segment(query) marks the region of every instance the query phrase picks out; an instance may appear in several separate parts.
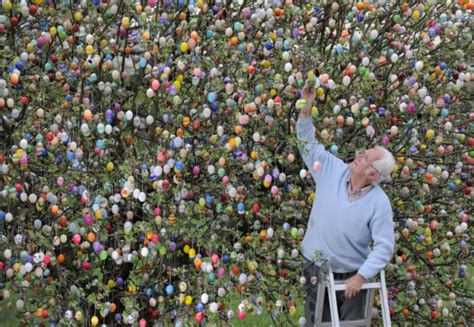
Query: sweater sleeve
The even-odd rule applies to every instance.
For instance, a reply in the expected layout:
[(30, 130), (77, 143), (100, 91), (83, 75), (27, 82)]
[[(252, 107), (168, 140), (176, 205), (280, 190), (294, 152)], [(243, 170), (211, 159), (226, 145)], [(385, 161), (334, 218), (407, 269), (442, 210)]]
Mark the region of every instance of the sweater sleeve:
[[(341, 160), (325, 150), (324, 146), (317, 141), (315, 137), (315, 129), (312, 123), (312, 117), (310, 116), (303, 118), (299, 117), (296, 125), (297, 139), (304, 143), (297, 146), (307, 168), (316, 182), (333, 169), (332, 165), (342, 164)], [(317, 171), (314, 170), (314, 164), (317, 160), (320, 164), (320, 169)]]
[(369, 227), (374, 245), (372, 250), (368, 257), (361, 267), (359, 268), (358, 273), (366, 279), (370, 279), (379, 273), (378, 272), (384, 268), (390, 260), (393, 254), (395, 238), (394, 239), (393, 220), (393, 214), (389, 203), (387, 207), (379, 211), (369, 223)]

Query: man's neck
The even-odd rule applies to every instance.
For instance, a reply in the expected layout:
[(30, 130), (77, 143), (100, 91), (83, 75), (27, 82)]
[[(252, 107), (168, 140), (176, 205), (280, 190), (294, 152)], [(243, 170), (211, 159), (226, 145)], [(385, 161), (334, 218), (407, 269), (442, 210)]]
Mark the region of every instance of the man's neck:
[(370, 184), (367, 180), (351, 176), (349, 180), (350, 185), (351, 187), (351, 191), (353, 191), (364, 188)]

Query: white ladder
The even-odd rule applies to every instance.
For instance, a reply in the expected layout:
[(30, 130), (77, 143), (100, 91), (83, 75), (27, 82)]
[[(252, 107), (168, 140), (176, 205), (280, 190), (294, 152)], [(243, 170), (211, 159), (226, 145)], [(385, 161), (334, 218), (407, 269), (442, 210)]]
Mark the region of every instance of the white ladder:
[[(388, 296), (386, 287), (384, 270), (379, 271), (378, 281), (369, 281), (363, 284), (361, 289), (367, 289), (366, 303), (365, 308), (365, 319), (340, 321), (339, 318), (336, 296), (336, 291), (345, 291), (346, 288), (344, 280), (334, 280), (334, 276), (329, 264), (327, 263), (321, 266), (319, 285), (318, 289), (315, 313), (315, 327), (321, 327), (330, 326), (334, 327), (345, 326), (370, 326), (372, 317), (372, 311), (375, 293), (375, 290), (378, 289), (380, 293), (383, 324), (384, 327), (390, 327), (391, 325), (390, 315), (388, 301)], [(322, 322), (324, 299), (326, 288), (328, 289), (329, 302), (331, 317), (331, 322)]]

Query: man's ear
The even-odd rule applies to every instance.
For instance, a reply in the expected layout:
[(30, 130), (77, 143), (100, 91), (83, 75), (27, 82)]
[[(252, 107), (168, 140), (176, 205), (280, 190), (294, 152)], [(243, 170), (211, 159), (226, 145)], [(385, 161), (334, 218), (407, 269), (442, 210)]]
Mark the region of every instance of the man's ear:
[(376, 170), (372, 170), (369, 174), (368, 176), (370, 180), (374, 180), (373, 181), (378, 179), (379, 178), (381, 174), (377, 171)]

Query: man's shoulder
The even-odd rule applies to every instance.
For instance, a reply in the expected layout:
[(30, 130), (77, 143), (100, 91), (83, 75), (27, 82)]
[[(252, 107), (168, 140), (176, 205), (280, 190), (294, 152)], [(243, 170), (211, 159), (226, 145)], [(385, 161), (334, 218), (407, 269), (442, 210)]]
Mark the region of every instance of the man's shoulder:
[(391, 203), (389, 198), (385, 191), (378, 185), (376, 185), (375, 188), (377, 198), (377, 202), (376, 203), (380, 206), (381, 210), (382, 208), (386, 208), (391, 210)]

